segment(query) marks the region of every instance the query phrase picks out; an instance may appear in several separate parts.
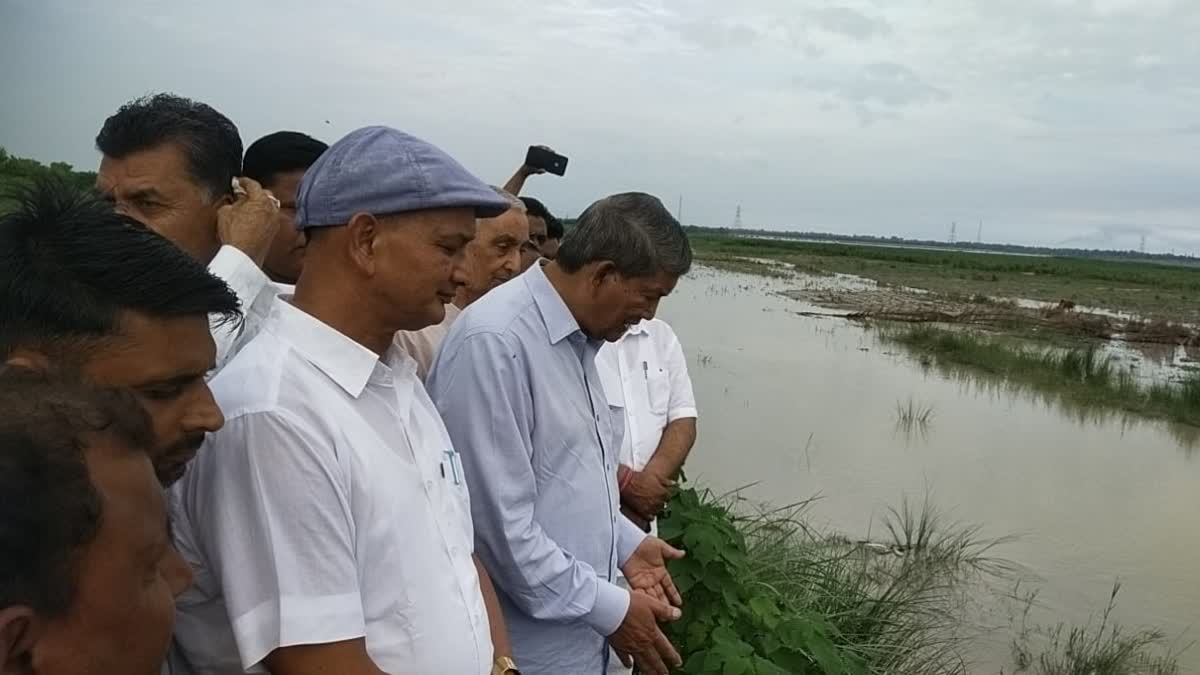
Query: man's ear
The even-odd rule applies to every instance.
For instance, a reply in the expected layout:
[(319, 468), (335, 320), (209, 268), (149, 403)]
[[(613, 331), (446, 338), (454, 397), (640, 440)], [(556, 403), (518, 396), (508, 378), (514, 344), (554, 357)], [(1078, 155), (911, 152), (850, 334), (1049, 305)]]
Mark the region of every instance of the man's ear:
[(42, 627), (32, 609), (24, 606), (14, 606), (0, 609), (0, 675), (33, 675), (32, 652), (40, 636)]
[(5, 365), (25, 368), (31, 370), (43, 371), (48, 370), (51, 366), (51, 360), (46, 354), (24, 348), (17, 348), (11, 352), (5, 362)]
[(375, 249), (381, 229), (379, 221), (372, 215), (368, 213), (358, 213), (353, 216), (345, 227), (347, 232), (346, 244), (350, 256), (363, 273), (373, 277), (376, 267)]
[(589, 281), (594, 288), (598, 288), (602, 283), (618, 274), (614, 262), (605, 260), (592, 264), (589, 274)]

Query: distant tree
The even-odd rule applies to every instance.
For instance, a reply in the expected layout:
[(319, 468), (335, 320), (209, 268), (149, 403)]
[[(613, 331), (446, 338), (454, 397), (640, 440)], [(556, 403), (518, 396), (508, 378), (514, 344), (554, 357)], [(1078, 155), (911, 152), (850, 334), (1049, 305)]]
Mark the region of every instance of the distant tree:
[(0, 189), (8, 190), (11, 186), (26, 183), (40, 176), (53, 175), (80, 189), (91, 189), (94, 185), (97, 173), (90, 171), (76, 171), (71, 164), (64, 162), (53, 162), (47, 167), (37, 160), (13, 156), (4, 148), (0, 146)]

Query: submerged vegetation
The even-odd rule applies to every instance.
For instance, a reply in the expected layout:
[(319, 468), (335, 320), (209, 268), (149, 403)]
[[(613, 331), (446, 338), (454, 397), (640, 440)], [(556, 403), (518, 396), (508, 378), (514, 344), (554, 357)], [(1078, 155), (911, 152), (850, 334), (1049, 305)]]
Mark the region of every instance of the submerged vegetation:
[(917, 403), (910, 397), (906, 402), (897, 402), (897, 425), (903, 430), (907, 432), (915, 430), (925, 430), (933, 419), (934, 411), (931, 406)]
[[(993, 555), (1000, 540), (985, 540), (977, 529), (949, 522), (927, 503), (918, 508), (907, 502), (884, 518), (884, 541), (856, 541), (814, 530), (803, 517), (807, 502), (776, 510), (751, 509), (738, 494), (722, 497), (686, 486), (675, 493), (660, 524), (660, 536), (688, 552), (687, 557), (670, 563), (670, 571), (686, 601), (683, 618), (666, 629), (686, 662), (680, 672), (695, 675), (966, 675), (972, 672), (967, 655), (975, 635), (967, 618), (971, 592), (985, 585), (1017, 576), (1017, 567)], [(1173, 659), (1156, 655), (1160, 636), (1152, 632), (1126, 633), (1110, 623), (1111, 604), (1099, 629), (1056, 627), (1043, 651), (1033, 646), (1033, 630), (1023, 621), (1013, 647), (1018, 671), (1047, 675), (1176, 675)]]
[[(1036, 600), (1036, 593), (1029, 596), (1018, 635), (1013, 642), (1013, 658), (1016, 664), (1016, 673), (1029, 673), (1033, 675), (1179, 675), (1179, 665), (1165, 644), (1166, 636), (1157, 630), (1127, 630), (1115, 622), (1112, 615), (1120, 589), (1117, 582), (1097, 625), (1069, 626), (1061, 623), (1049, 628), (1029, 627), (1028, 610)], [(1038, 638), (1046, 645), (1039, 654), (1032, 645)]]
[(1180, 382), (1142, 383), (1129, 369), (1121, 367), (1110, 355), (1106, 355), (1096, 346), (1066, 348), (1033, 346), (998, 337), (928, 326), (881, 330), (884, 339), (900, 344), (945, 368), (968, 368), (1005, 378), (1012, 383), (1059, 395), (1077, 405), (1102, 407), (1188, 424), (1200, 426), (1200, 373), (1187, 373)]

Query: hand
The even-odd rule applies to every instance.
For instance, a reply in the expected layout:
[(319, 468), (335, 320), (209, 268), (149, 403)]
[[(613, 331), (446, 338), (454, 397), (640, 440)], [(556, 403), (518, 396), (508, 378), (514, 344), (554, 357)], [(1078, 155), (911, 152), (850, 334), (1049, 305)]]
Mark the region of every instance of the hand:
[(646, 537), (625, 564), (622, 571), (631, 589), (644, 592), (658, 600), (679, 607), (683, 604), (682, 598), (666, 568), (666, 559), (680, 559), (685, 556), (685, 552), (674, 548), (656, 537)]
[(634, 511), (627, 505), (622, 505), (620, 510), (623, 515), (643, 531), (648, 533), (651, 529), (650, 525), (650, 521), (643, 519), (640, 514)]
[(653, 471), (635, 471), (631, 480), (621, 493), (621, 503), (634, 511), (645, 521), (652, 521), (661, 513), (670, 496), (670, 491), (674, 484), (673, 481), (661, 478)]
[[(538, 175), (546, 173), (545, 169), (532, 167), (523, 163), (521, 167), (518, 170), (518, 174), (522, 175), (526, 177), (533, 175)], [(538, 148), (552, 152), (554, 151), (546, 145), (537, 145)]]
[(620, 627), (609, 638), (611, 644), (626, 665), (636, 664), (640, 671), (649, 675), (667, 675), (670, 669), (682, 666), (682, 659), (661, 630), (657, 623), (677, 620), (681, 615), (681, 611), (647, 595), (636, 591), (630, 593), (630, 606)]
[(233, 203), (221, 207), (218, 212), (218, 239), (224, 245), (229, 245), (239, 249), (261, 267), (278, 228), (276, 216), (279, 208), (279, 201), (268, 191), (263, 189), (259, 183), (251, 179), (243, 177), (237, 180), (244, 193), (238, 193)]

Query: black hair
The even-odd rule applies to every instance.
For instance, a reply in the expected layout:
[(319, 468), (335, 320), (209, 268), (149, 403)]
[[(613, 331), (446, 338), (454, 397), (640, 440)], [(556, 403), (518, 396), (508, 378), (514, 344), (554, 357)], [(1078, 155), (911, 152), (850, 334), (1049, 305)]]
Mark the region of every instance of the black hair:
[(689, 271), (692, 261), (692, 252), (686, 232), (658, 198), (644, 193), (623, 193), (604, 198), (592, 204), (581, 214), (577, 223), (562, 241), (556, 257), (557, 264), (568, 272), (576, 272), (589, 263), (607, 261), (614, 263), (618, 273), (627, 278), (644, 278), (663, 273), (676, 278)]
[(242, 144), (237, 128), (230, 119), (206, 104), (168, 93), (160, 93), (137, 99), (126, 104), (106, 120), (96, 139), (96, 147), (105, 156), (120, 159), (134, 153), (158, 147), (168, 143), (176, 143), (184, 150), (192, 178), (214, 197), (232, 193), (231, 181), (241, 173)]
[(545, 221), (547, 228), (547, 239), (561, 239), (564, 235), (564, 227), (560, 221), (550, 213), (547, 207), (540, 201), (534, 197), (519, 197), (526, 206), (528, 215), (538, 217)]
[(213, 315), (232, 321), (240, 319), (239, 300), (228, 286), (185, 252), (132, 218), (113, 211), (110, 205), (93, 194), (70, 187), (57, 178), (45, 177), (15, 191), (11, 210), (0, 219), (0, 359), (19, 347), (32, 347), (60, 356), (73, 355), (89, 341), (116, 334), (122, 312), (135, 311), (157, 319)]
[(565, 228), (561, 221), (551, 215), (550, 217), (545, 219), (547, 226), (547, 238), (552, 239), (561, 240), (565, 234)]
[(117, 443), (113, 449), (149, 453), (154, 435), (148, 416), (129, 391), (87, 387), (74, 378), (11, 367), (0, 369), (0, 474), (0, 604), (0, 609), (21, 605), (48, 616), (60, 615), (71, 607), (76, 590), (78, 560), (83, 549), (94, 540), (101, 525), (102, 501), (89, 475), (85, 454), (101, 437)]
[(329, 148), (327, 144), (303, 133), (292, 131), (279, 131), (258, 139), (247, 148), (243, 161), (243, 175), (255, 180), (264, 185), (272, 183), (279, 174), (300, 170), (306, 170)]

